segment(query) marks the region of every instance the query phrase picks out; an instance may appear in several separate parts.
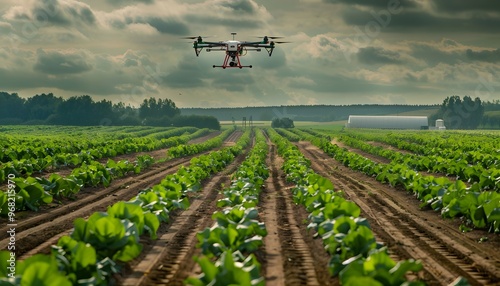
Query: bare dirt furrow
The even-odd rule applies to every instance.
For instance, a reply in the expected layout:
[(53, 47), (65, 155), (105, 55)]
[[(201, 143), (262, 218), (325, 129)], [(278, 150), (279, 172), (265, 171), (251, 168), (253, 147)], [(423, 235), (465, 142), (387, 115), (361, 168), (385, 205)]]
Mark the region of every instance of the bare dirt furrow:
[(228, 184), (230, 181), (229, 175), (235, 170), (243, 158), (242, 154), (236, 161), (229, 165), (226, 170), (212, 177), (204, 184), (202, 193), (198, 194), (194, 194), (190, 197), (191, 205), (187, 210), (183, 211), (177, 216), (173, 220), (166, 228), (159, 233), (159, 238), (153, 242), (153, 247), (144, 257), (140, 257), (140, 261), (138, 265), (134, 267), (133, 273), (120, 282), (121, 285), (183, 285), (183, 281), (192, 274), (195, 263), (192, 257), (198, 252), (195, 246), (197, 242), (196, 234), (203, 229), (212, 225), (211, 216), (216, 209), (215, 203), (218, 197), (221, 184)]
[[(500, 281), (500, 255), (491, 253), (491, 248), (497, 245), (494, 240), (490, 246), (485, 243), (478, 243), (465, 234), (459, 232), (455, 221), (441, 219), (437, 213), (418, 209), (419, 202), (406, 192), (399, 191), (382, 184), (360, 173), (350, 170), (326, 155), (322, 151), (308, 143), (303, 142), (298, 145), (302, 152), (311, 160), (313, 169), (329, 179), (337, 186), (343, 189), (348, 197), (361, 207), (364, 215), (369, 221), (375, 234), (387, 244), (391, 253), (403, 259), (414, 258), (422, 261), (425, 269), (420, 277), (430, 285), (447, 285), (459, 276), (465, 277), (471, 285), (498, 285)], [(490, 234), (483, 232), (485, 236)]]
[[(149, 246), (144, 250), (142, 255), (135, 260), (129, 273), (119, 281), (119, 285), (184, 285), (183, 282), (187, 277), (199, 274), (199, 269), (192, 257), (201, 254), (200, 250), (195, 247), (198, 241), (195, 234), (214, 223), (210, 217), (217, 209), (216, 204), (221, 186), (230, 184), (230, 176), (237, 168), (245, 158), (245, 154), (241, 154), (225, 169), (204, 182), (202, 192), (190, 194), (189, 199), (191, 204), (189, 208), (172, 216), (172, 221), (167, 225), (162, 226), (158, 232), (159, 239), (153, 241), (146, 238), (144, 242)], [(226, 142), (231, 142), (238, 139), (242, 134), (228, 138)]]
[(269, 151), (269, 155), (266, 162), (270, 169), (270, 175), (265, 183), (265, 187), (261, 193), (260, 198), (260, 207), (259, 212), (268, 232), (267, 236), (263, 240), (265, 251), (265, 257), (267, 269), (265, 269), (265, 275), (266, 285), (271, 285), (280, 286), (285, 285), (284, 263), (282, 255), (282, 247), (280, 243), (279, 233), (280, 223), (277, 210), (277, 199), (278, 193), (275, 186), (278, 185), (278, 171), (276, 165), (276, 156), (275, 145), (271, 145)]
[[(186, 165), (190, 162), (188, 157), (164, 164), (158, 165), (143, 174), (125, 179), (116, 180), (107, 188), (99, 190), (92, 190), (87, 193), (81, 193), (82, 197), (54, 209), (39, 212), (28, 218), (20, 219), (16, 228), (16, 254), (21, 260), (26, 256), (34, 254), (44, 249), (48, 249), (53, 241), (70, 231), (73, 227), (73, 221), (77, 218), (82, 217), (86, 217), (97, 211), (106, 211), (107, 207), (119, 201), (128, 200), (135, 196), (141, 190), (157, 184), (168, 174), (174, 173), (181, 165)], [(4, 239), (0, 241), (0, 248), (4, 248), (8, 243), (8, 239)]]
[[(328, 271), (327, 267), (329, 258), (322, 245), (321, 241), (313, 239), (312, 233), (307, 233), (305, 221), (308, 215), (303, 207), (293, 203), (291, 189), (291, 185), (286, 182), (284, 173), (280, 170), (283, 160), (277, 155), (275, 146), (272, 145), (269, 156), (269, 165), (271, 169), (271, 179), (268, 192), (275, 192), (275, 212), (277, 217), (276, 221), (279, 241), (281, 250), (281, 257), (274, 258), (267, 254), (267, 258), (269, 267), (281, 259), (284, 272), (276, 275), (277, 277), (272, 276), (273, 271), (281, 271), (281, 266), (278, 270), (274, 269), (268, 269), (267, 272), (266, 282), (271, 283), (268, 285), (334, 285), (335, 283)], [(286, 283), (282, 284), (277, 278), (284, 275)], [(276, 279), (276, 283), (272, 281)]]
[[(107, 207), (119, 201), (129, 200), (136, 195), (140, 190), (145, 189), (159, 183), (166, 175), (176, 172), (181, 165), (188, 165), (191, 158), (197, 155), (178, 158), (153, 165), (151, 168), (140, 174), (114, 180), (108, 188), (85, 188), (77, 194), (74, 200), (64, 199), (63, 205), (53, 204), (43, 207), (40, 211), (36, 212), (28, 211), (16, 213), (16, 223), (15, 227), (16, 235), (16, 247), (15, 251), (18, 258), (22, 259), (39, 252), (45, 252), (49, 251), (51, 245), (57, 242), (58, 238), (70, 232), (73, 227), (73, 221), (77, 218), (82, 217), (86, 217), (97, 211), (106, 211)], [(5, 233), (13, 225), (7, 225), (7, 220), (3, 218), (0, 221), (1, 224), (0, 231)], [(0, 248), (5, 249), (10, 241), (7, 237), (0, 240)], [(239, 138), (241, 132), (233, 132), (238, 134), (232, 138)], [(224, 142), (234, 142), (227, 140)]]

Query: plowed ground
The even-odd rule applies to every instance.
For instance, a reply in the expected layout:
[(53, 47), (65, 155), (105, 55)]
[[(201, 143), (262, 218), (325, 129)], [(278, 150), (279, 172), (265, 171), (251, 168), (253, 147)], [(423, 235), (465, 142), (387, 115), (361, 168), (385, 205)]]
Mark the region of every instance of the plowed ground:
[[(425, 269), (416, 276), (430, 285), (446, 285), (459, 276), (463, 276), (473, 285), (500, 285), (500, 242), (498, 236), (481, 231), (475, 231), (465, 234), (458, 231), (459, 220), (443, 220), (435, 211), (418, 209), (419, 202), (406, 192), (379, 183), (373, 179), (343, 166), (317, 148), (306, 142), (296, 144), (312, 163), (312, 167), (317, 173), (330, 179), (338, 189), (345, 191), (346, 196), (362, 208), (362, 216), (368, 219), (378, 240), (385, 243), (394, 259), (399, 260), (412, 258), (421, 260)], [(267, 162), (270, 172), (270, 176), (263, 187), (258, 208), (261, 220), (265, 223), (268, 233), (264, 240), (264, 247), (256, 254), (262, 265), (262, 273), (266, 280), (266, 285), (339, 285), (338, 279), (330, 277), (327, 266), (329, 258), (319, 239), (313, 239), (313, 233), (306, 231), (307, 214), (302, 206), (296, 206), (292, 200), (290, 188), (281, 169), (282, 160), (277, 154), (275, 146), (268, 141), (269, 151)], [(191, 205), (187, 210), (173, 212), (171, 221), (161, 226), (156, 240), (142, 238), (144, 249), (142, 255), (125, 268), (121, 275), (116, 277), (118, 285), (183, 285), (184, 278), (199, 274), (200, 270), (191, 258), (201, 253), (195, 246), (197, 242), (196, 233), (212, 225), (211, 215), (217, 210), (216, 202), (220, 197), (221, 184), (229, 185), (231, 175), (245, 158), (243, 153), (223, 171), (206, 180), (199, 192), (190, 194), (189, 198)], [(176, 171), (180, 165), (189, 163), (189, 157), (158, 164), (151, 170), (140, 175), (115, 181), (108, 189), (87, 190), (90, 194), (84, 195), (76, 201), (23, 218), (16, 229), (16, 244), (20, 258), (39, 252), (47, 252), (60, 236), (70, 232), (75, 217), (84, 217), (96, 211), (104, 210), (116, 201), (129, 199), (141, 189), (158, 183), (167, 174)], [(0, 240), (0, 248), (5, 249), (7, 240)], [(230, 141), (238, 139), (236, 134)], [(3, 226), (0, 231), (5, 234)]]

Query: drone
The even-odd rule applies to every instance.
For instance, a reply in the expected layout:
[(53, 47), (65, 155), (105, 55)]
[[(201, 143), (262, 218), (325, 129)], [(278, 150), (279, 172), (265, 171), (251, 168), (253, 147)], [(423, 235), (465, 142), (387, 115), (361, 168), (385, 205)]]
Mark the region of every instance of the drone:
[(202, 36), (184, 37), (188, 39), (195, 39), (193, 46), (196, 56), (198, 56), (204, 48), (207, 52), (214, 51), (225, 51), (225, 57), (222, 65), (213, 65), (213, 68), (219, 67), (224, 69), (229, 68), (252, 68), (252, 65), (242, 65), (240, 61), (240, 56), (244, 56), (249, 51), (255, 51), (260, 52), (262, 48), (266, 50), (271, 57), (276, 44), (282, 43), (286, 43), (288, 42), (272, 41), (281, 37), (272, 37), (264, 36), (262, 41), (248, 42), (250, 41), (239, 41), (234, 39), (237, 33), (231, 33), (233, 40), (214, 42), (208, 42), (203, 40)]

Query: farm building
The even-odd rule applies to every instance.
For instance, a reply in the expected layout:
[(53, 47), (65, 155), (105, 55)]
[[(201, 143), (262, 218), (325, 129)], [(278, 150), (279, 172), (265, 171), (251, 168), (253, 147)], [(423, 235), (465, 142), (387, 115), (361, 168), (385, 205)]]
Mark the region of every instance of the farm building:
[(425, 116), (366, 116), (350, 115), (348, 119), (347, 128), (366, 128), (389, 129), (428, 129), (428, 118)]

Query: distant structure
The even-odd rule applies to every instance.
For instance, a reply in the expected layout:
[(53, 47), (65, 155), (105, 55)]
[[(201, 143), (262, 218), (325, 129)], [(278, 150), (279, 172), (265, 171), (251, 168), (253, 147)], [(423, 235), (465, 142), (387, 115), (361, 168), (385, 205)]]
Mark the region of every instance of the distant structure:
[(350, 115), (347, 122), (346, 127), (349, 128), (362, 128), (385, 129), (428, 129), (428, 118), (425, 116), (370, 116)]
[(434, 130), (446, 130), (446, 128), (444, 124), (444, 120), (442, 119), (437, 119), (435, 122), (435, 126), (433, 127), (429, 127), (429, 129)]

